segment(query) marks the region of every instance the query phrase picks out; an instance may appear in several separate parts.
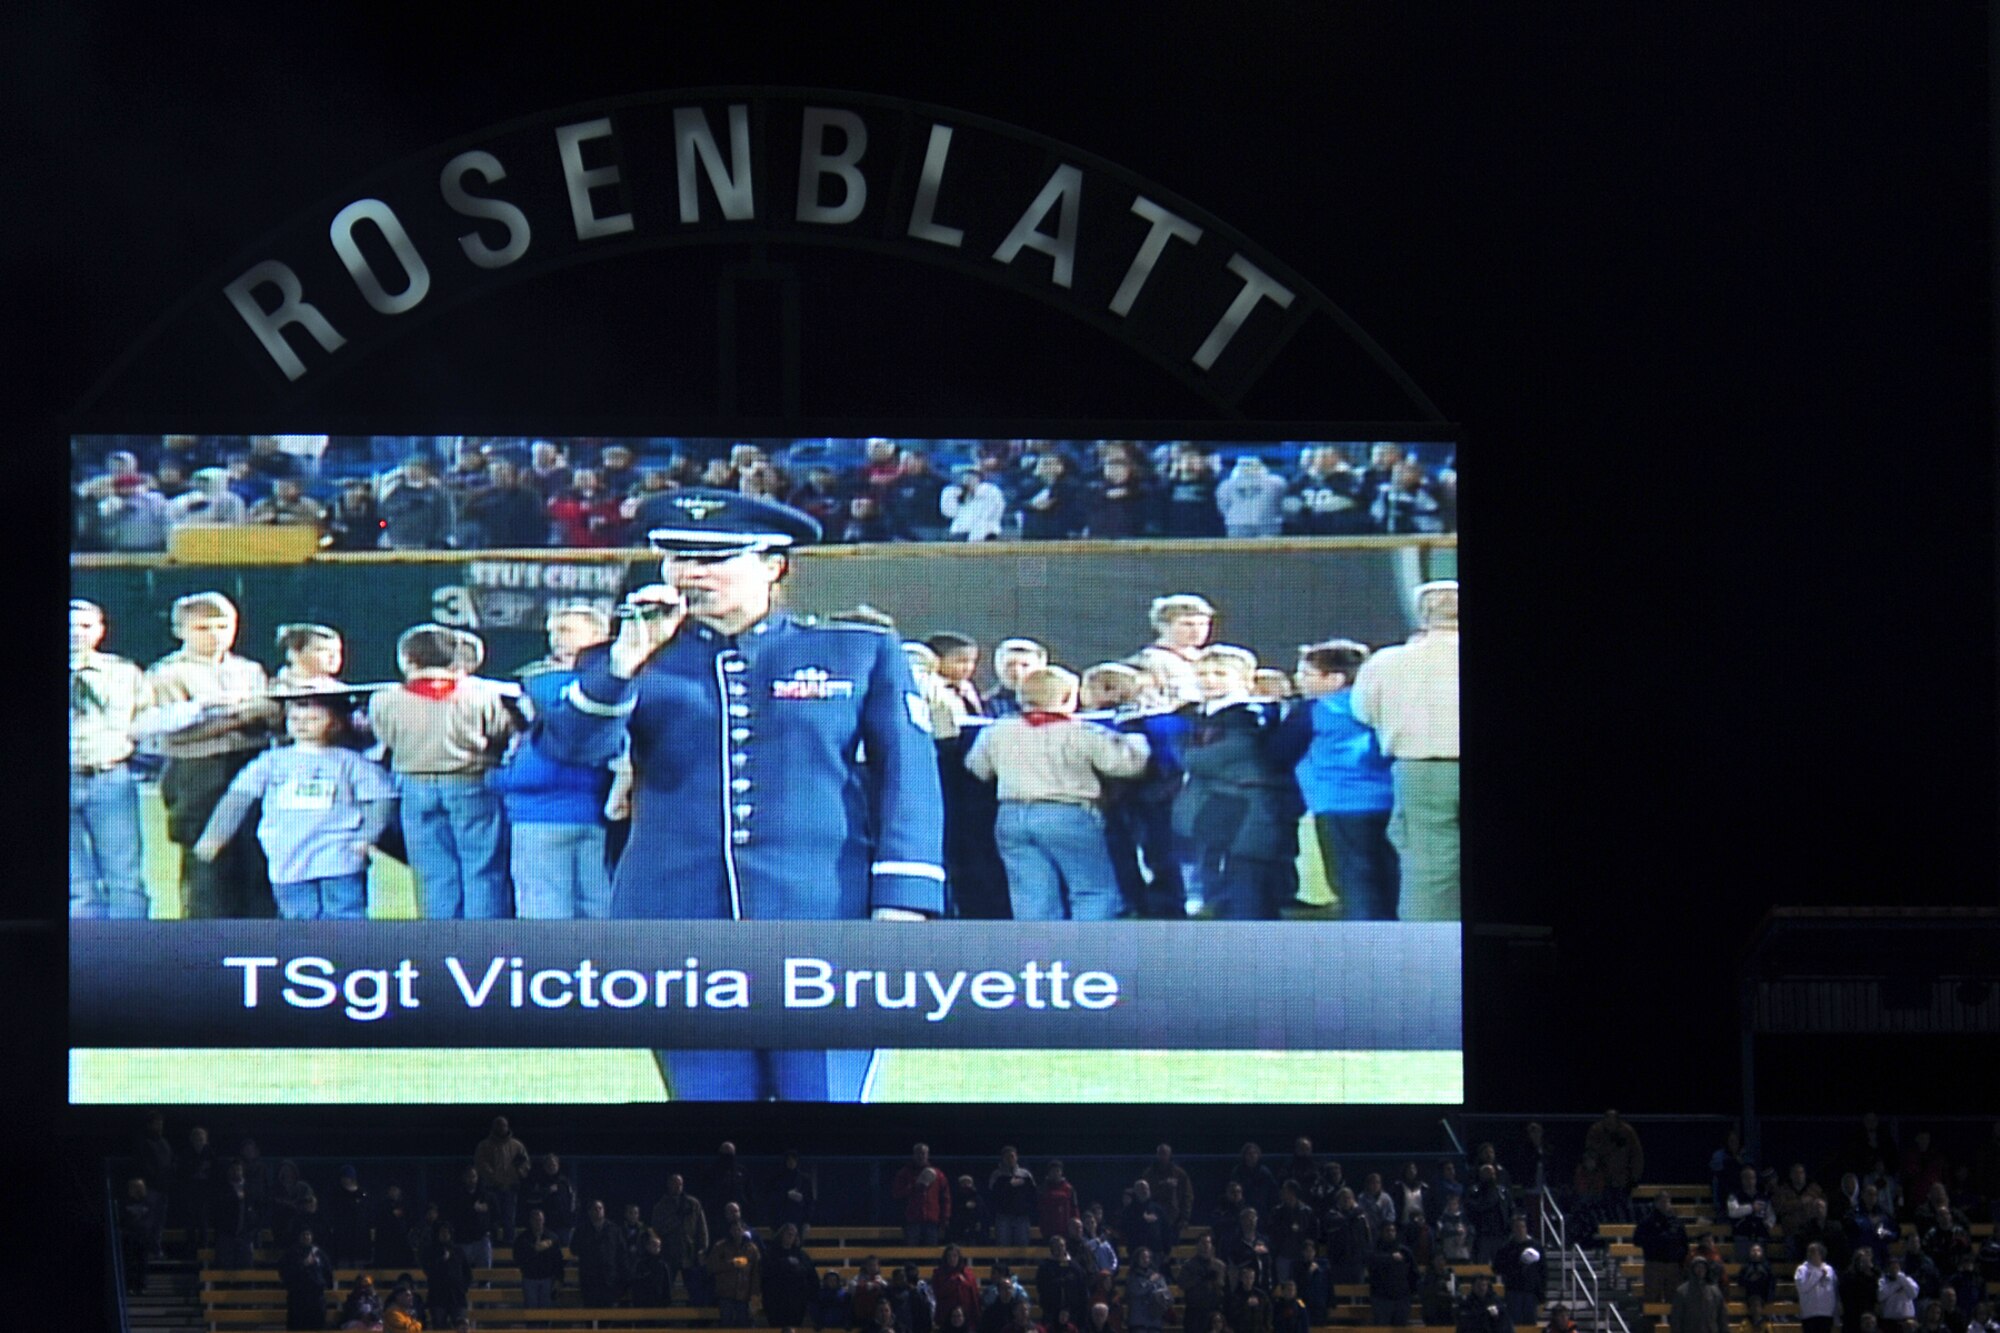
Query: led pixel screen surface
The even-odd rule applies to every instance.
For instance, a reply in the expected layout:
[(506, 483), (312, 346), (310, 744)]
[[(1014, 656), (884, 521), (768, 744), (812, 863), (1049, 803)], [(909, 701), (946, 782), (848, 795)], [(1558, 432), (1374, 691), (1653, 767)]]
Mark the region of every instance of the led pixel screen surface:
[(72, 1100), (77, 1102), (830, 1100), (879, 1102), (1458, 1103), (1463, 1090), (1457, 829), (1457, 447), (1441, 441), (303, 437), (85, 436), (75, 440), (70, 682)]

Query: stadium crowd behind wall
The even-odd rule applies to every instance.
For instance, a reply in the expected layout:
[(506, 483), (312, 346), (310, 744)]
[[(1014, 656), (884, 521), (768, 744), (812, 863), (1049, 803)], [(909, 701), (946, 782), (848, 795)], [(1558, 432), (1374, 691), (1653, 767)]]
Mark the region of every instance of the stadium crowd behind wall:
[[(1249, 646), (1268, 664), (1290, 670), (1299, 643), (1336, 634), (1378, 646), (1406, 639), (1413, 624), (1410, 591), (1424, 579), (1458, 576), (1455, 536), (1094, 541), (826, 547), (800, 553), (785, 585), (784, 600), (792, 610), (824, 616), (866, 603), (892, 615), (905, 638), (950, 630), (971, 635), (989, 653), (998, 639), (1023, 635), (1047, 642), (1057, 660), (1076, 668), (1126, 656), (1153, 638), (1146, 614), (1154, 596), (1197, 591), (1221, 609), (1215, 639)], [(607, 606), (624, 590), (658, 578), (658, 557), (640, 550), (515, 550), (321, 555), (302, 563), (177, 563), (162, 555), (73, 555), (72, 594), (102, 604), (112, 627), (105, 649), (146, 664), (175, 649), (167, 614), (175, 597), (209, 589), (231, 597), (243, 614), (236, 651), (276, 665), (273, 636), (279, 624), (306, 621), (330, 624), (347, 639), (346, 679), (361, 682), (395, 678), (395, 638), (410, 625), (435, 620), (476, 630), (488, 645), (484, 674), (501, 676), (545, 654), (544, 617), (549, 605), (593, 600)]]

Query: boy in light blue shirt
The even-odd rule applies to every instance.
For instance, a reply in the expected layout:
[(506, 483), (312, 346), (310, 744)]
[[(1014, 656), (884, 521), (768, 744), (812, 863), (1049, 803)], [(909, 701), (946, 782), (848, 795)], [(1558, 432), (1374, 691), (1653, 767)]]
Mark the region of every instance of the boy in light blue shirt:
[(263, 801), (257, 837), (266, 852), (279, 917), (290, 920), (365, 920), (367, 851), (384, 832), (395, 810), (396, 790), (382, 767), (338, 743), (348, 705), (343, 694), (303, 693), (285, 701), (285, 726), (292, 743), (261, 754), (235, 776), (192, 852), (206, 861), (219, 855), (255, 803)]

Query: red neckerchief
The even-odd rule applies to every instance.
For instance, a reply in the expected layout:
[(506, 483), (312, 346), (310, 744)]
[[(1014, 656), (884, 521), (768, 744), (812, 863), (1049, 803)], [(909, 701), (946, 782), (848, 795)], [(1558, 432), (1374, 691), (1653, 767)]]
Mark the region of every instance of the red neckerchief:
[(1026, 711), (1021, 715), (1030, 727), (1039, 727), (1055, 723), (1067, 722), (1075, 720), (1070, 714), (1040, 711)]
[(459, 682), (456, 678), (448, 677), (423, 677), (405, 682), (404, 688), (422, 697), (435, 701), (440, 701), (450, 696), (455, 690)]

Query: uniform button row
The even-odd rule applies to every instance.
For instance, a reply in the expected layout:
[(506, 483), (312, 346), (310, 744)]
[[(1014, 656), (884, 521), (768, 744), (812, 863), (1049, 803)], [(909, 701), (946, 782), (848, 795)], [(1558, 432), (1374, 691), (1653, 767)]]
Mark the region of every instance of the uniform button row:
[(751, 735), (751, 729), (744, 727), (731, 728), (730, 735), (731, 741), (741, 742), (749, 739)]
[(741, 793), (749, 791), (752, 786), (752, 782), (747, 778), (736, 778), (731, 783), (731, 788), (734, 792)]
[(732, 765), (739, 767), (746, 765), (748, 761), (748, 755), (742, 752), (733, 752), (730, 757)]
[(743, 829), (732, 830), (731, 837), (732, 843), (739, 846), (747, 844), (750, 839), (750, 831)]
[(729, 707), (729, 714), (735, 718), (747, 718), (750, 714), (750, 710), (747, 705), (739, 704), (734, 704)]

